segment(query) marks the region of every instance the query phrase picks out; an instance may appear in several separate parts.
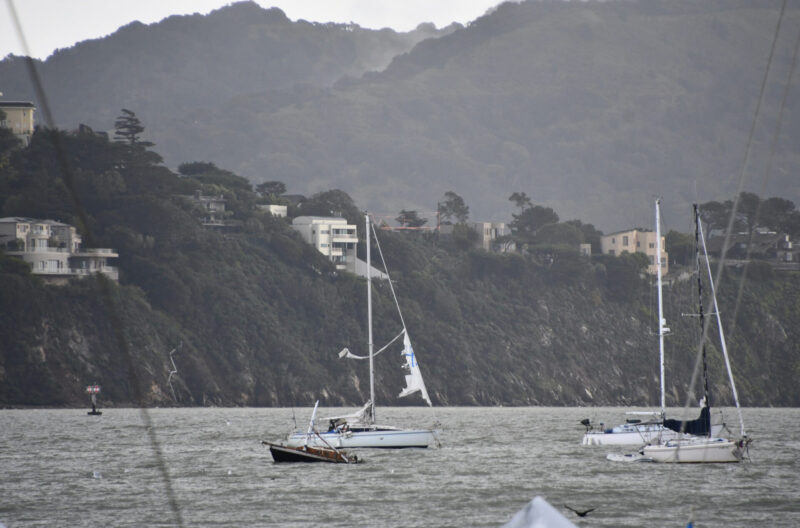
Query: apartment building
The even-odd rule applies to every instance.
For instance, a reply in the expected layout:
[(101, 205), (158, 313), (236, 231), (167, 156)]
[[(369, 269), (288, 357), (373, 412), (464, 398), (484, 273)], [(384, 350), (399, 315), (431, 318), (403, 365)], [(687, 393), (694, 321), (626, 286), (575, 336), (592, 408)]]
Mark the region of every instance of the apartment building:
[(302, 238), (331, 260), (338, 269), (356, 273), (356, 247), (358, 242), (357, 229), (356, 225), (347, 223), (347, 219), (331, 217), (300, 216), (293, 219), (292, 227), (301, 234)]
[[(625, 252), (633, 253), (638, 252), (646, 254), (649, 258), (648, 273), (653, 274), (657, 274), (656, 259), (656, 235), (655, 231), (640, 229), (630, 229), (632, 230), (621, 231), (602, 236), (601, 241), (601, 254), (619, 255)], [(665, 237), (661, 236), (661, 267), (662, 275), (666, 275), (669, 269), (668, 264), (668, 255), (665, 249)]]

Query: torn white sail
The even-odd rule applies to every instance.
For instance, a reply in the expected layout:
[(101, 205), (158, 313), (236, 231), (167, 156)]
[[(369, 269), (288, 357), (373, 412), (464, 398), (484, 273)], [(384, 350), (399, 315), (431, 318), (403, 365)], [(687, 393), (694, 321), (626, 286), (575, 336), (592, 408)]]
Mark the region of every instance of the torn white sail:
[(406, 386), (399, 395), (399, 397), (404, 397), (415, 392), (420, 391), (423, 398), (429, 406), (433, 406), (427, 392), (421, 372), (408, 336), (407, 331), (404, 331), (404, 348), (402, 352), (406, 362), (404, 366), (408, 372), (405, 376)]

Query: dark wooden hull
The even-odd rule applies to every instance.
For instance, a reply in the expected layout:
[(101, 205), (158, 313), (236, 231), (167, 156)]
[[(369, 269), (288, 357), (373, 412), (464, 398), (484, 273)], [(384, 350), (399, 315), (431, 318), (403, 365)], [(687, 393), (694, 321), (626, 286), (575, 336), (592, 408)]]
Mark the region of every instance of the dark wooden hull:
[(263, 442), (269, 446), (272, 457), (275, 462), (300, 462), (305, 463), (318, 462), (341, 463), (358, 463), (357, 456), (347, 456), (346, 453), (327, 448), (307, 447), (290, 447)]

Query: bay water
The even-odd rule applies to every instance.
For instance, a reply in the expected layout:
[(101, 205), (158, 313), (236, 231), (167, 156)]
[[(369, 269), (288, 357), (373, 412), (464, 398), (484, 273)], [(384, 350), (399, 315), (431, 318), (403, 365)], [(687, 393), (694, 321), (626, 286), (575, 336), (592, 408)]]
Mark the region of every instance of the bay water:
[[(438, 420), (442, 428), (440, 448), (395, 450), (354, 450), (363, 464), (275, 464), (262, 440), (278, 441), (297, 425), (305, 429), (311, 408), (227, 408), (103, 409), (102, 417), (87, 416), (86, 409), (0, 410), (0, 527), (234, 526), (482, 527), (501, 526), (536, 495), (543, 497), (579, 527), (643, 526), (684, 527), (692, 519), (695, 527), (800, 527), (800, 409), (743, 409), (748, 434), (754, 439), (748, 463), (735, 464), (672, 465), (610, 462), (606, 454), (633, 452), (623, 447), (582, 447), (582, 417), (613, 424), (624, 422), (624, 408), (480, 407), (448, 408), (378, 407), (378, 422), (405, 427), (428, 427)], [(738, 432), (735, 410), (725, 409), (725, 418), (733, 432)], [(564, 507), (595, 510), (581, 519)], [(319, 416), (342, 413), (342, 409), (320, 409)]]

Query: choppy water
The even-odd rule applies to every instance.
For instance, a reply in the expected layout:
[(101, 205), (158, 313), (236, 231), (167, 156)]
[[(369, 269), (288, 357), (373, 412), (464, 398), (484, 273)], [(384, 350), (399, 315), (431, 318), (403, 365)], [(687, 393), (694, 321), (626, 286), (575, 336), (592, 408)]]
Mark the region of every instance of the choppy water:
[[(691, 515), (697, 527), (755, 526), (800, 527), (800, 409), (745, 409), (745, 421), (754, 440), (750, 463), (726, 465), (669, 465), (612, 463), (604, 457), (615, 448), (582, 447), (580, 418), (589, 417), (609, 423), (624, 420), (622, 408), (437, 408), (379, 408), (381, 423), (429, 426), (436, 418), (443, 423), (442, 448), (421, 450), (359, 450), (364, 465), (274, 464), (261, 439), (275, 439), (292, 429), (292, 409), (190, 408), (148, 411), (169, 472), (169, 480), (184, 526), (324, 526), (435, 527), (500, 526), (536, 495), (542, 495), (580, 527), (643, 526), (684, 527)], [(167, 499), (166, 486), (138, 409), (105, 409), (102, 417), (88, 417), (85, 410), (0, 410), (0, 522), (9, 528), (34, 526), (177, 526), (176, 516)], [(597, 509), (581, 520), (565, 510), (563, 505)], [(311, 409), (295, 409), (299, 423), (308, 419)], [(725, 416), (731, 422), (735, 415), (728, 409)]]

